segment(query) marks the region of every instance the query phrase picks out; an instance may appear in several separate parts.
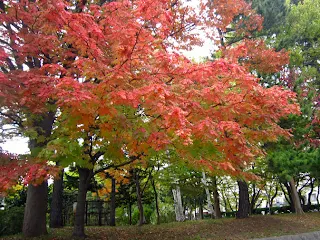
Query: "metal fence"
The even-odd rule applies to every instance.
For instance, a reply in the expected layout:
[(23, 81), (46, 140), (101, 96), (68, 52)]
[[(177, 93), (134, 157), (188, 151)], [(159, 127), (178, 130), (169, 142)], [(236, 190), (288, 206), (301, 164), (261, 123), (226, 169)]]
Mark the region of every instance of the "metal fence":
[[(95, 200), (91, 201), (86, 201), (85, 208), (85, 224), (88, 226), (97, 226), (110, 225), (110, 205), (109, 201)], [(67, 204), (64, 204), (63, 211), (63, 222), (64, 226), (71, 226), (74, 224), (75, 210), (76, 204), (75, 206), (75, 203), (69, 204), (71, 203)]]

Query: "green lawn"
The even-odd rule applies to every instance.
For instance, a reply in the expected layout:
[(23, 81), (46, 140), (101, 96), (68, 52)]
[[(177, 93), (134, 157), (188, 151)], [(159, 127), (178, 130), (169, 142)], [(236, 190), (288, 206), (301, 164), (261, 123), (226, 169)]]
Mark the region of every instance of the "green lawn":
[[(302, 216), (297, 216), (294, 214), (288, 214), (269, 216), (254, 216), (247, 219), (243, 219), (239, 220), (235, 219), (207, 220), (189, 221), (182, 223), (175, 223), (161, 224), (160, 226), (148, 225), (140, 227), (136, 226), (106, 227), (87, 227), (86, 232), (89, 240), (98, 239), (119, 240), (123, 239), (134, 240), (161, 240), (174, 239), (189, 240), (212, 239), (216, 240), (235, 239), (240, 240), (253, 238), (275, 236), (286, 235), (314, 231), (320, 231), (320, 213), (309, 213)], [(55, 230), (50, 230), (49, 235), (36, 239), (50, 240), (67, 240), (71, 239), (72, 228), (66, 226), (66, 228)], [(20, 235), (3, 238), (9, 240), (23, 239)]]

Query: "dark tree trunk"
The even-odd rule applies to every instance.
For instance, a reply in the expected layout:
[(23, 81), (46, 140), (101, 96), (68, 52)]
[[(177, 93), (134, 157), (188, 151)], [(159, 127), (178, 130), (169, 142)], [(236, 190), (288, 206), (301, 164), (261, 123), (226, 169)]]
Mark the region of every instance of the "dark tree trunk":
[(193, 209), (192, 204), (190, 199), (190, 207), (188, 207), (188, 214), (189, 212), (188, 216), (189, 220), (192, 220), (192, 213)]
[(277, 184), (275, 194), (271, 197), (269, 205), (270, 207), (270, 213), (271, 215), (275, 213), (272, 211), (273, 203), (274, 200), (278, 194), (278, 186)]
[(132, 225), (132, 206), (130, 201), (129, 200), (128, 208), (129, 214), (128, 212), (129, 218), (129, 225)]
[(200, 219), (204, 219), (203, 210), (203, 200), (201, 196), (199, 199), (199, 209)]
[(141, 191), (140, 186), (140, 182), (138, 170), (137, 169), (134, 171), (135, 177), (136, 190), (137, 198), (137, 202), (139, 213), (139, 221), (138, 225), (141, 226), (145, 223), (144, 213), (142, 199)]
[(285, 197), (290, 206), (290, 208), (291, 212), (295, 212), (295, 210), (293, 202), (292, 193), (290, 185), (288, 182), (283, 182), (283, 184), (285, 187), (287, 191), (286, 193), (285, 191), (282, 187), (281, 185), (281, 187)]
[(295, 182), (292, 176), (289, 182), (291, 191), (291, 192), (293, 204), (295, 211), (296, 214), (302, 214), (304, 213), (302, 208), (301, 206), (300, 199), (298, 194), (297, 189), (295, 185)]
[(215, 218), (218, 219), (222, 218), (220, 207), (220, 203), (218, 190), (217, 185), (216, 177), (213, 177), (213, 192), (214, 204), (214, 208)]
[(236, 214), (236, 218), (238, 219), (247, 218), (249, 215), (249, 205), (250, 207), (249, 199), (248, 186), (246, 182), (242, 180), (238, 180), (237, 183), (238, 183), (239, 191), (239, 203), (238, 210)]
[(194, 220), (198, 219), (197, 218), (196, 214), (197, 204), (197, 200), (198, 199), (194, 198)]
[(256, 186), (254, 183), (252, 186), (253, 189), (253, 193), (251, 197), (249, 211), (249, 215), (253, 214), (254, 212), (257, 201), (260, 195), (261, 190), (259, 189), (260, 190), (256, 191)]
[[(26, 237), (36, 237), (47, 234), (46, 223), (46, 218), (48, 199), (48, 190), (47, 181), (45, 181), (41, 184), (36, 186), (29, 184), (27, 192), (27, 197), (24, 216), (23, 225), (23, 235)], [(37, 142), (37, 139), (30, 139), (29, 143), (29, 147), (32, 157), (36, 157), (43, 147), (45, 147), (51, 135), (51, 131), (55, 116), (55, 112), (49, 112), (42, 115), (37, 116), (36, 120), (33, 120), (32, 126), (36, 129), (38, 136), (36, 137), (44, 137), (45, 140), (41, 142)]]
[(54, 179), (53, 191), (52, 196), (52, 200), (50, 210), (50, 225), (49, 223), (50, 228), (59, 228), (63, 227), (63, 218), (62, 214), (63, 208), (63, 180), (64, 170), (62, 169), (58, 177)]
[(75, 218), (75, 222), (73, 232), (73, 237), (85, 238), (86, 237), (85, 232), (84, 225), (85, 227), (85, 220), (86, 200), (86, 196), (89, 183), (92, 176), (92, 170), (84, 168), (78, 168), (79, 176), (79, 187), (78, 192), (76, 209)]
[(311, 206), (312, 202), (311, 204), (311, 199), (314, 188), (315, 179), (311, 179), (310, 184), (310, 188), (311, 188), (309, 193), (308, 195), (307, 210), (308, 211), (310, 210)]
[(301, 192), (298, 192), (298, 195), (300, 200), (300, 204), (303, 206), (305, 206), (306, 205), (305, 198), (303, 197)]
[[(99, 198), (98, 203), (98, 225), (101, 226), (102, 226), (102, 220), (103, 200), (102, 202)], [(88, 210), (88, 205), (86, 201), (86, 209), (85, 207), (86, 211), (86, 215)], [(87, 223), (87, 215), (86, 217), (86, 225)]]
[(317, 195), (316, 199), (317, 197), (317, 201), (318, 209), (317, 207), (318, 211), (320, 211), (319, 194), (320, 196), (320, 187), (319, 183), (320, 184), (318, 179)]
[(154, 192), (155, 203), (156, 205), (157, 221), (158, 226), (160, 223), (160, 214), (158, 200), (158, 195), (157, 193), (154, 178), (153, 180), (153, 177), (151, 181)]
[(110, 205), (111, 203), (110, 210), (110, 226), (116, 226), (116, 221), (115, 217), (116, 209), (116, 201), (115, 197), (116, 191), (116, 181), (113, 177), (112, 179), (112, 184), (111, 199), (110, 197), (111, 202)]
[(23, 233), (25, 237), (35, 237), (47, 234), (46, 223), (47, 204), (48, 196), (48, 188), (47, 181), (45, 181), (39, 185), (35, 186), (31, 184), (29, 184), (27, 192), (27, 197), (26, 206), (24, 214)]

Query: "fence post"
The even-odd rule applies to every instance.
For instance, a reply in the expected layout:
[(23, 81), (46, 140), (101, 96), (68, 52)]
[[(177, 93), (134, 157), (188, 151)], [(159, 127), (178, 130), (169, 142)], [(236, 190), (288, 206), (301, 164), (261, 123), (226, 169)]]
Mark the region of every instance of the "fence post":
[(102, 201), (100, 200), (98, 200), (98, 225), (101, 226), (102, 226)]
[(88, 201), (86, 201), (85, 208), (85, 222), (87, 226), (88, 224)]

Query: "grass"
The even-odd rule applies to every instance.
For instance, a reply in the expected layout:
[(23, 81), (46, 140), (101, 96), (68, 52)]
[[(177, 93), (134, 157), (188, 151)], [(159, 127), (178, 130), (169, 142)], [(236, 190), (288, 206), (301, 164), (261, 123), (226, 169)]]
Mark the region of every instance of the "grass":
[[(146, 225), (141, 227), (135, 226), (107, 227), (86, 227), (86, 233), (89, 240), (97, 239), (116, 240), (165, 240), (175, 239), (188, 240), (206, 240), (210, 239), (219, 240), (241, 240), (255, 238), (261, 238), (265, 237), (287, 235), (316, 231), (320, 231), (320, 213), (307, 213), (302, 216), (298, 216), (294, 214), (286, 214), (270, 216), (253, 216), (247, 219), (238, 220), (234, 219), (205, 220), (189, 221), (181, 223), (166, 223), (159, 226), (151, 225)], [(67, 240), (71, 239), (72, 227), (66, 227), (62, 229), (50, 229), (48, 235), (37, 239), (46, 240)], [(23, 239), (21, 234), (2, 238), (6, 240), (16, 240)]]

